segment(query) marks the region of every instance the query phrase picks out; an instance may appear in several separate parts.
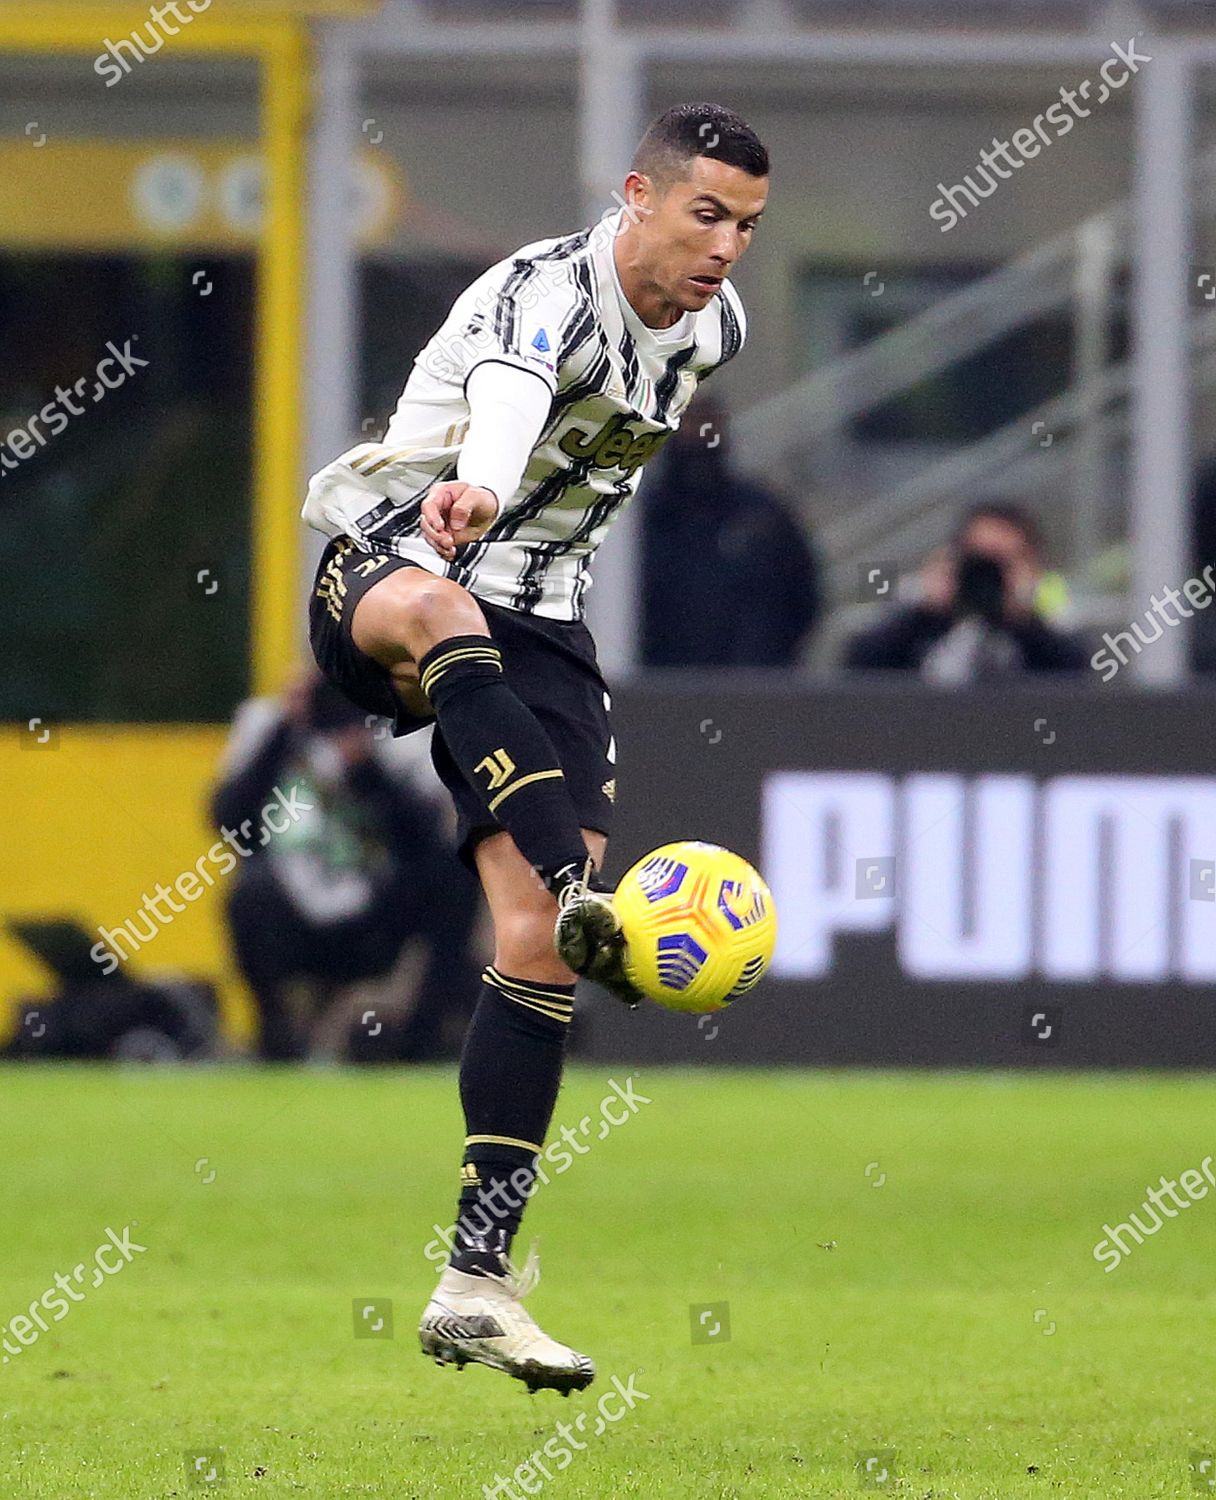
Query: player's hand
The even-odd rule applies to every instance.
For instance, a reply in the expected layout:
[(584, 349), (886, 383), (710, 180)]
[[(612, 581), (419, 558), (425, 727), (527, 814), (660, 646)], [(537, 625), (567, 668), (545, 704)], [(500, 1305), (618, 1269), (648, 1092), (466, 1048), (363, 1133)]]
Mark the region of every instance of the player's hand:
[(422, 505), (421, 527), (424, 538), (445, 561), (453, 561), (457, 547), (482, 536), (498, 514), (498, 500), (492, 491), (460, 481), (449, 481), (436, 485)]

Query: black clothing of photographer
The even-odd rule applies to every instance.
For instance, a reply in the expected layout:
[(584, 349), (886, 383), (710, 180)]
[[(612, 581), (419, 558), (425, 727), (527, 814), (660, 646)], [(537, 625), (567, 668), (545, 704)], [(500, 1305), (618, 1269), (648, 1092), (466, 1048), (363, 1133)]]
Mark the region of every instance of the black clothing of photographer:
[[(230, 885), (227, 915), (234, 956), (254, 999), (259, 1019), (258, 1053), (264, 1060), (285, 1061), (307, 1056), (311, 1037), (339, 988), (389, 975), (409, 940), (423, 939), (428, 957), (412, 1003), (366, 1028), (376, 1045), (363, 1047), (357, 1027), (350, 1035), (350, 1048), (375, 1060), (421, 1059), (444, 1055), (450, 1012), (462, 1023), (477, 981), (471, 943), (478, 907), (472, 878), (457, 859), (437, 811), (410, 783), (383, 762), (368, 717), (314, 672), (294, 680), (280, 699), (252, 699), (239, 709), (210, 811), (216, 828), (240, 833), (250, 853), (239, 861)], [(273, 836), (258, 833), (260, 811), (279, 788), (303, 815)]]
[(1088, 655), (1082, 643), (1048, 623), (1037, 610), (1034, 602), (1043, 571), (1042, 546), (1034, 522), (1016, 506), (980, 505), (967, 512), (951, 544), (929, 556), (921, 575), (921, 597), (914, 605), (894, 607), (889, 618), (853, 637), (846, 645), (843, 664), (848, 668), (915, 671), (926, 680), (949, 685), (1024, 673), (1083, 671)]

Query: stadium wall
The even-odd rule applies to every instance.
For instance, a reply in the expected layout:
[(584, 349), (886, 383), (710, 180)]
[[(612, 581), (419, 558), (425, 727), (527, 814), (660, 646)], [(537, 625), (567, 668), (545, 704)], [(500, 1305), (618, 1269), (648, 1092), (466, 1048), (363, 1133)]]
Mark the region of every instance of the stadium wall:
[[(1019, 81), (1016, 96), (976, 97), (988, 76), (980, 72), (927, 98), (905, 84), (897, 96), (884, 95), (879, 80), (785, 77), (778, 87), (750, 78), (746, 66), (728, 83), (701, 70), (665, 69), (654, 78), (644, 101), (647, 120), (683, 98), (721, 97), (746, 116), (769, 145), (775, 167), (770, 205), (740, 278), (750, 318), (747, 358), (721, 376), (725, 396), (742, 404), (779, 391), (805, 371), (797, 292), (798, 275), (809, 264), (856, 266), (859, 285), (866, 268), (938, 266), (955, 262), (995, 267), (1126, 193), (1129, 185), (1130, 114), (1116, 102), (1009, 182), (953, 233), (943, 235), (928, 213), (939, 177), (958, 181), (997, 132), (1007, 136), (1034, 116), (1037, 95)], [(459, 220), (469, 245), (483, 244), (504, 255), (521, 243), (581, 225), (575, 102), (553, 88), (504, 99), (504, 67), (499, 64), (492, 99), (477, 110), (476, 148), (470, 151), (470, 121), (463, 77), (459, 97), (449, 97), (441, 73), (383, 84), (376, 80), (368, 92), (367, 113), (377, 119), (420, 208), (442, 208)], [(396, 242), (380, 253), (435, 249), (433, 223), (452, 224), (423, 212), (404, 217)], [(1045, 99), (1071, 80), (1044, 72), (1041, 85)]]
[(693, 837), (732, 847), (762, 865), (776, 898), (782, 932), (772, 974), (751, 994), (717, 1017), (682, 1017), (647, 1006), (632, 1014), (607, 999), (589, 1008), (581, 1044), (596, 1058), (691, 1063), (1144, 1066), (1208, 1067), (1216, 1060), (1216, 781), (1206, 749), (1216, 698), (1208, 689), (1166, 694), (1031, 687), (949, 693), (879, 683), (798, 690), (775, 682), (740, 688), (686, 674), (676, 685), (641, 684), (613, 695), (620, 759), (620, 823), (611, 849), (611, 875), (662, 842)]
[[(1019, 172), (948, 235), (928, 215), (939, 181), (958, 182), (996, 132), (1007, 137), (1076, 77), (1060, 70), (951, 69), (893, 76), (883, 72), (741, 63), (726, 80), (714, 69), (666, 64), (649, 69), (643, 111), (647, 119), (681, 99), (718, 96), (745, 114), (769, 144), (774, 162), (774, 191), (764, 226), (741, 277), (752, 322), (745, 365), (723, 372), (723, 393), (743, 402), (775, 393), (804, 371), (796, 291), (799, 271), (810, 262), (870, 268), (1002, 263), (1128, 191), (1131, 154), (1131, 90), (1113, 99)], [(489, 260), (529, 240), (568, 231), (582, 222), (575, 73), (567, 61), (497, 58), (437, 66), (433, 59), (370, 60), (363, 86), (364, 134), (409, 185), (409, 207), (376, 255), (467, 256)], [(99, 103), (92, 74), (59, 58), (10, 71), (0, 101), (0, 131), (18, 140), (53, 89), (58, 129), (79, 138), (243, 137), (257, 128), (256, 80), (248, 67), (232, 60), (192, 78), (169, 53), (131, 90), (119, 89)], [(403, 351), (403, 376), (414, 351)]]

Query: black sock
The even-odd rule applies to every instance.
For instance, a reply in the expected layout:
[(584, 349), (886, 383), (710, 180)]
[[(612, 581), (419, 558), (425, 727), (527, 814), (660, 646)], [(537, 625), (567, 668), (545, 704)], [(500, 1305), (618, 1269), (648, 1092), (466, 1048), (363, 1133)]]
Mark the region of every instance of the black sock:
[(491, 966), (484, 971), (482, 993), (467, 1034), (460, 1064), (460, 1090), (467, 1128), (452, 1266), (464, 1272), (499, 1271), (518, 1227), (536, 1176), (536, 1162), (548, 1129), (560, 1085), (566, 1037), (573, 1012), (574, 986), (544, 984), (504, 976)]
[(488, 811), (510, 832), (519, 850), (551, 888), (560, 887), (559, 871), (574, 866), (583, 867), (589, 856), (555, 748), (541, 724), (505, 681), (500, 650), (490, 637), (469, 635), (450, 638), (428, 651), (419, 663), (420, 685), (431, 701), (444, 742), (468, 782), (481, 795)]

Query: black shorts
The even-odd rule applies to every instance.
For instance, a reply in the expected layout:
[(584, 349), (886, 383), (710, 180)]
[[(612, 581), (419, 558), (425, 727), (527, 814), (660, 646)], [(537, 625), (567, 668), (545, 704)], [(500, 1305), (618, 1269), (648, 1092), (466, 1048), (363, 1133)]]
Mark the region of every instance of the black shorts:
[[(502, 653), (505, 677), (516, 694), (536, 715), (554, 744), (581, 826), (609, 835), (615, 796), (615, 749), (610, 728), (608, 690), (598, 666), (593, 639), (583, 621), (558, 621), (478, 600), (492, 636)], [(419, 716), (406, 709), (393, 691), (389, 671), (358, 649), (350, 634), (355, 606), (366, 591), (397, 568), (420, 566), (391, 554), (363, 551), (348, 537), (331, 539), (320, 561), (310, 601), (310, 642), (314, 656), (325, 677), (368, 715), (390, 720), (396, 737), (435, 723), (432, 715)], [(431, 747), (432, 763), (454, 802), (458, 817), (457, 845), (462, 859), (473, 868), (472, 851), (479, 840), (502, 827), (488, 810), (480, 793), (463, 776), (436, 726)]]

